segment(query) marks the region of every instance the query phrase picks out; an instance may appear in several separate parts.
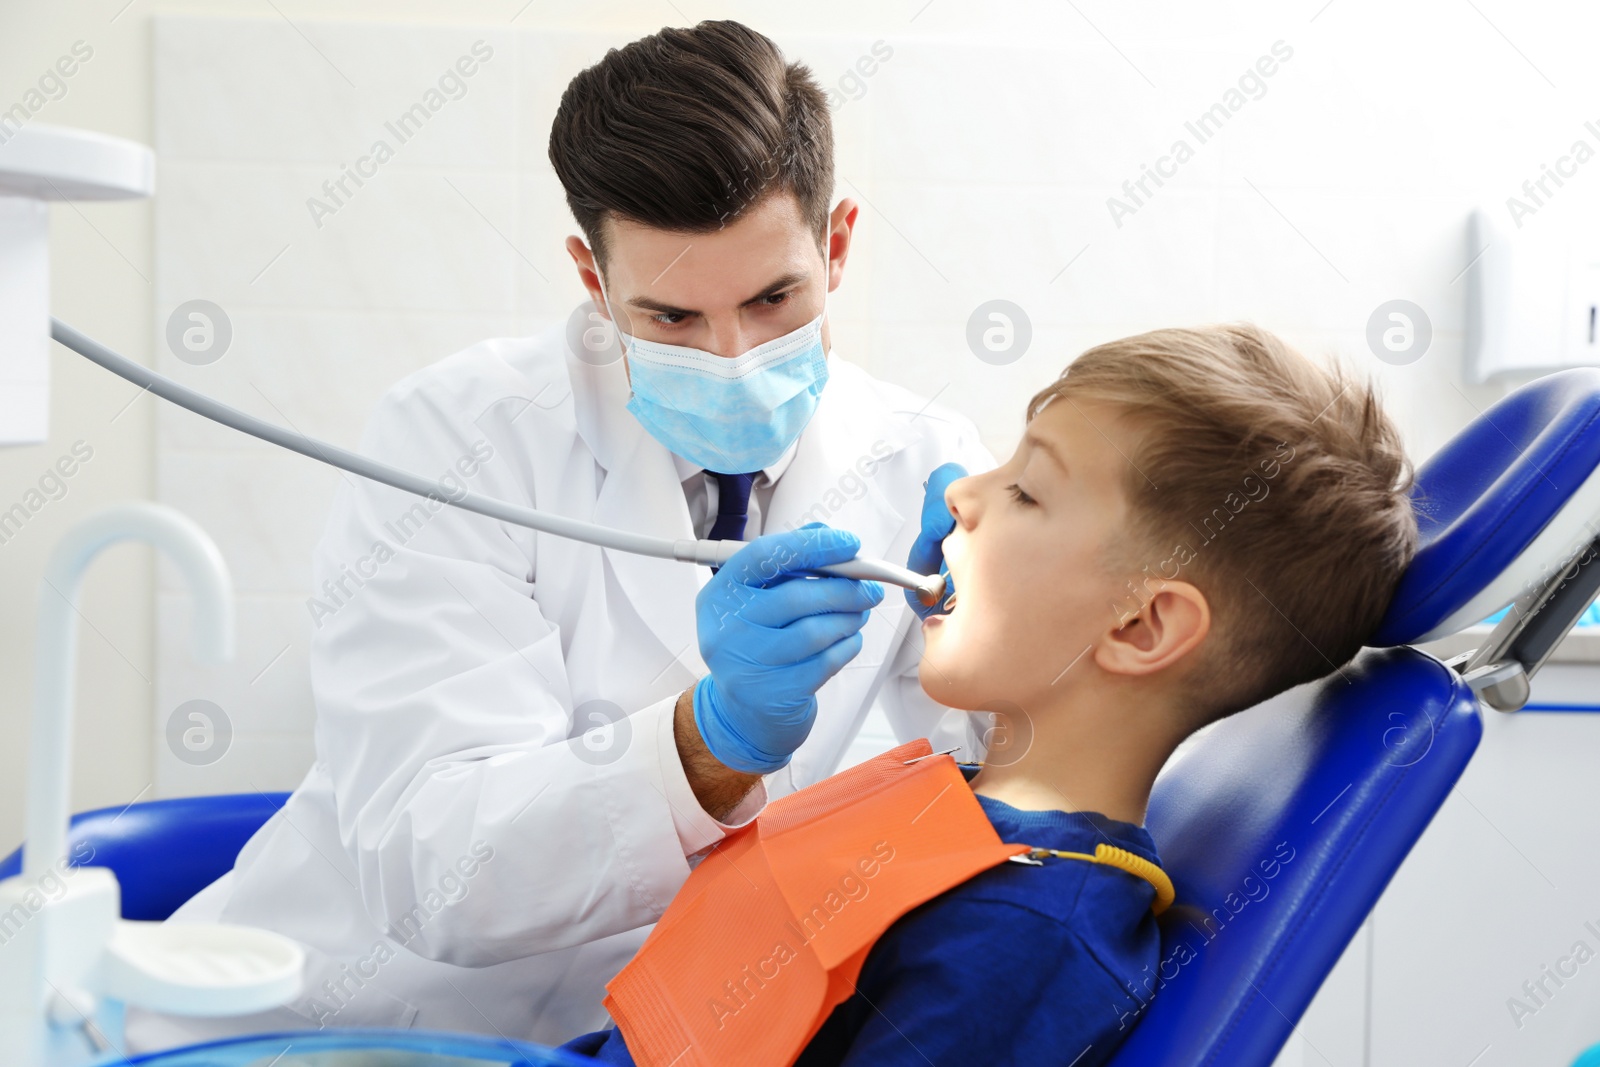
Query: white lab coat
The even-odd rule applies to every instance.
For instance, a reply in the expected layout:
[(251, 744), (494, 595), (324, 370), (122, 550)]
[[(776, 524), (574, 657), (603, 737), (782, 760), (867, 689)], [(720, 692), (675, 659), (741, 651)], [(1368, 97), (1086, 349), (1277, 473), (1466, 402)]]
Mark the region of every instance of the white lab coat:
[[(323, 616), (310, 644), (317, 762), (283, 809), (243, 848), (234, 871), (184, 905), (176, 920), (215, 919), (278, 930), (308, 947), (305, 992), (286, 1008), (237, 1020), (171, 1020), (130, 1011), (127, 1037), (135, 1050), (263, 1029), (358, 1025), (479, 1031), (553, 1044), (607, 1024), (602, 987), (632, 955), (690, 872), (690, 857), (726, 833), (696, 802), (677, 757), (672, 728), (676, 696), (707, 671), (698, 653), (694, 600), (708, 569), (607, 550), (522, 529), (347, 476), (314, 557)], [(380, 402), (363, 437), (362, 452), (426, 475), (477, 469), (465, 484), (490, 496), (656, 536), (694, 537), (674, 457), (628, 414), (624, 365), (593, 366), (568, 355), (559, 330), (538, 337), (488, 340), (403, 379)], [(994, 466), (971, 421), (830, 355), (830, 379), (763, 516), (763, 533), (821, 520), (859, 535), (862, 555), (903, 562), (917, 532), (925, 478), (952, 459), (977, 472)], [(832, 774), (876, 699), (901, 740), (927, 735), (940, 747), (974, 743), (963, 717), (931, 701), (916, 681), (921, 634), (897, 587), (863, 630), (863, 652), (819, 691), (816, 725), (788, 766), (765, 779), (769, 800)], [(628, 713), (609, 762), (594, 759), (574, 710), (601, 699)]]

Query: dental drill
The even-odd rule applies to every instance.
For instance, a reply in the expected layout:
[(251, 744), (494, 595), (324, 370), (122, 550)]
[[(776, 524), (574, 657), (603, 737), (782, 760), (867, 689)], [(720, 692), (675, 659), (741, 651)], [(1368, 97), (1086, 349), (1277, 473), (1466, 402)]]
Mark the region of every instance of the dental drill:
[[(217, 401), (138, 364), (52, 316), (51, 336), (58, 342), (135, 385), (210, 420), (345, 471), (423, 497), (435, 498), (458, 508), (545, 533), (639, 555), (719, 567), (748, 542), (733, 540), (673, 539), (643, 535), (538, 510), (463, 490), (458, 496), (445, 496), (433, 480), (399, 469), (331, 444), (289, 431)], [(933, 606), (943, 598), (947, 582), (942, 574), (924, 575), (882, 560), (858, 558), (817, 568), (816, 572), (840, 577), (884, 582), (912, 590), (923, 604)]]

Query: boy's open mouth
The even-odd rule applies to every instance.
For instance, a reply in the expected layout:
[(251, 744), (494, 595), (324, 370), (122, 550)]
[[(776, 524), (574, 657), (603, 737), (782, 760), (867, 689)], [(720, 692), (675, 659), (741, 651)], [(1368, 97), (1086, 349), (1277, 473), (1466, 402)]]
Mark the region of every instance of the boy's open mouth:
[(959, 593), (959, 587), (956, 568), (950, 566), (947, 557), (946, 562), (947, 587), (951, 590), (944, 599), (939, 612), (929, 618), (936, 618), (953, 613), (956, 607)]

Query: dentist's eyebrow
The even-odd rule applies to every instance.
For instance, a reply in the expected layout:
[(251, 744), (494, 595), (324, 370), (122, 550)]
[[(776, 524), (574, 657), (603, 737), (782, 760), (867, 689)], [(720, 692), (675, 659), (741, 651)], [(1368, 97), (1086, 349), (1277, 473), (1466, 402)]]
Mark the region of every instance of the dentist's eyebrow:
[[(740, 308), (751, 306), (776, 294), (781, 291), (806, 280), (807, 274), (795, 270), (772, 281), (758, 293), (740, 304)], [(629, 299), (627, 303), (634, 308), (656, 314), (697, 315), (701, 312), (674, 306), (645, 296), (638, 296)]]
[(807, 274), (796, 271), (784, 275), (772, 282), (756, 295), (743, 302), (740, 306), (747, 307), (766, 299), (807, 279)]
[(700, 313), (691, 310), (677, 307), (643, 296), (638, 296), (628, 299), (627, 304), (639, 310), (659, 314), (695, 315)]

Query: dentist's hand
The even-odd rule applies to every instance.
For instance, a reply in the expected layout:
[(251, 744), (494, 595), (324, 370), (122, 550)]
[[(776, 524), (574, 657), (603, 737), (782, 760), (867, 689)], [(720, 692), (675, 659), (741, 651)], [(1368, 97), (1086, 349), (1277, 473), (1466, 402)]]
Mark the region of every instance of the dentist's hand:
[(864, 642), (859, 632), (885, 594), (880, 583), (833, 577), (797, 577), (820, 566), (849, 560), (859, 552), (859, 539), (853, 534), (814, 523), (792, 531), (759, 537), (731, 557), (704, 586), (697, 597), (697, 627), (701, 655), (711, 672), (693, 688), (694, 721), (708, 749), (717, 760), (733, 770), (761, 774), (783, 767), (810, 732), (817, 708), (816, 691), (859, 652)]
[(943, 555), (942, 542), (954, 529), (955, 519), (945, 501), (946, 490), (952, 482), (968, 475), (967, 469), (956, 463), (947, 463), (933, 470), (928, 479), (921, 516), (921, 530), (910, 551), (907, 563), (908, 568), (920, 574), (943, 573), (946, 578), (945, 596), (934, 606), (923, 605), (914, 591), (905, 590), (906, 600), (920, 619), (944, 612), (943, 605), (954, 590)]

